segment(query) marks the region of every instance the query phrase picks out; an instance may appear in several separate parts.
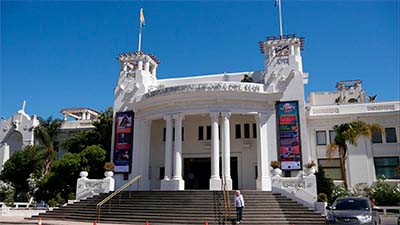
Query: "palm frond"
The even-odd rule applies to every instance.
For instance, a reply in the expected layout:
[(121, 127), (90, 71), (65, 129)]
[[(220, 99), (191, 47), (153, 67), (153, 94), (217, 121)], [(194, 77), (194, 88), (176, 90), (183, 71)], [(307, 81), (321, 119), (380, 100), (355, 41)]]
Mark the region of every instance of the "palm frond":
[(338, 146), (334, 143), (332, 143), (328, 145), (327, 146), (326, 156), (329, 158), (332, 158), (334, 153), (338, 150)]

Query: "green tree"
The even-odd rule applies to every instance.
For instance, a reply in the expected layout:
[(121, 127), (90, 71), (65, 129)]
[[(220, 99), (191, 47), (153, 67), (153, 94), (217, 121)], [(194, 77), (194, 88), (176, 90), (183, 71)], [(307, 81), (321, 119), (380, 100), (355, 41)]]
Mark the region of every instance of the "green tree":
[(353, 121), (349, 123), (345, 123), (338, 125), (334, 125), (333, 129), (336, 135), (334, 139), (334, 142), (327, 146), (327, 154), (330, 159), (334, 152), (338, 151), (339, 155), (340, 167), (341, 174), (344, 180), (344, 187), (348, 190), (348, 183), (346, 173), (346, 162), (348, 154), (348, 147), (347, 143), (351, 144), (356, 146), (359, 137), (366, 137), (370, 139), (373, 133), (377, 132), (379, 133), (383, 133), (383, 128), (378, 124), (368, 124), (362, 121), (356, 120), (358, 121)]
[(103, 173), (104, 171), (102, 167), (104, 164), (106, 155), (106, 151), (98, 145), (94, 145), (87, 147), (79, 153), (67, 153), (60, 159), (55, 161), (51, 172), (41, 181), (39, 191), (36, 192), (36, 199), (51, 201), (53, 205), (62, 204), (76, 191), (76, 182), (80, 172), (83, 170), (88, 171), (91, 178), (103, 178)]
[[(47, 153), (47, 149), (42, 146), (26, 146), (22, 151), (18, 151), (12, 155), (10, 159), (5, 162), (3, 171), (1, 173), (1, 180), (12, 183), (15, 188), (15, 194), (18, 196), (29, 192), (29, 185), (27, 180), (32, 173), (36, 177), (40, 177), (43, 172), (44, 168), (44, 161), (46, 157)], [(21, 199), (25, 201), (28, 199)]]
[(39, 144), (44, 145), (47, 149), (47, 153), (45, 161), (45, 168), (43, 172), (43, 176), (47, 175), (50, 172), (52, 164), (54, 157), (54, 148), (53, 143), (56, 136), (58, 135), (62, 122), (60, 119), (53, 119), (52, 117), (48, 117), (45, 121), (44, 119), (39, 117), (38, 119), (40, 123), (38, 127), (35, 128), (34, 133), (35, 137)]
[[(82, 151), (87, 147), (93, 145), (99, 145), (108, 152), (110, 151), (111, 147), (112, 126), (113, 120), (113, 111), (111, 107), (102, 112), (98, 120), (93, 123), (96, 129), (87, 131), (82, 131), (75, 134), (70, 138), (64, 141), (61, 146), (69, 152), (78, 153)], [(109, 157), (107, 154), (107, 160)]]

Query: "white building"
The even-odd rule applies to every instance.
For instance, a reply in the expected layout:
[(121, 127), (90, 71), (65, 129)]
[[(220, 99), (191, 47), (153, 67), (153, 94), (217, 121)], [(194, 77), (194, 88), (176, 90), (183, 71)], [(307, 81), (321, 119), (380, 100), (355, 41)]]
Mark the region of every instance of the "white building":
[[(333, 178), (337, 179), (337, 165), (335, 160), (327, 161), (325, 152), (333, 125), (358, 119), (382, 124), (386, 128), (386, 136), (378, 143), (372, 143), (368, 140), (362, 140), (357, 147), (351, 146), (348, 164), (348, 176), (350, 185), (362, 182), (372, 183), (376, 178), (376, 173), (390, 174), (399, 163), (400, 147), (400, 102), (366, 103), (364, 93), (361, 87), (361, 82), (357, 81), (350, 87), (348, 83), (339, 83), (339, 92), (310, 93), (308, 104), (304, 96), (304, 86), (308, 81), (308, 74), (303, 71), (301, 52), (304, 40), (294, 35), (287, 35), (280, 37), (271, 37), (259, 44), (264, 57), (265, 70), (261, 71), (216, 74), (204, 76), (190, 76), (183, 78), (157, 79), (156, 72), (159, 62), (153, 55), (139, 52), (121, 54), (118, 58), (121, 67), (117, 85), (115, 89), (113, 147), (111, 154), (116, 166), (116, 179), (117, 187), (137, 175), (142, 175), (143, 189), (179, 190), (188, 189), (200, 189), (221, 190), (221, 180), (225, 179), (229, 189), (246, 189), (271, 190), (271, 182), (270, 161), (280, 160), (282, 169), (286, 169), (285, 176), (295, 177), (305, 164), (313, 160), (318, 161)], [(250, 77), (253, 82), (240, 82)]]
[[(11, 117), (9, 119), (1, 118), (0, 125), (0, 173), (5, 162), (16, 152), (21, 150), (27, 146), (35, 144), (34, 134), (34, 130), (40, 123), (36, 115), (29, 116), (25, 111), (25, 101), (23, 107)], [(65, 150), (59, 148), (61, 142), (69, 138), (76, 132), (94, 129), (93, 122), (97, 120), (100, 115), (99, 111), (87, 108), (69, 108), (67, 109), (62, 109), (61, 112), (63, 114), (64, 118), (60, 128), (60, 131), (52, 144), (57, 152), (57, 157), (60, 158), (65, 154)]]
[(3, 168), (4, 163), (17, 151), (20, 150), (29, 145), (34, 145), (34, 128), (39, 125), (39, 121), (35, 115), (29, 116), (25, 111), (25, 100), (22, 107), (20, 110), (19, 110), (12, 116), (9, 119), (1, 118), (0, 127), (0, 173)]

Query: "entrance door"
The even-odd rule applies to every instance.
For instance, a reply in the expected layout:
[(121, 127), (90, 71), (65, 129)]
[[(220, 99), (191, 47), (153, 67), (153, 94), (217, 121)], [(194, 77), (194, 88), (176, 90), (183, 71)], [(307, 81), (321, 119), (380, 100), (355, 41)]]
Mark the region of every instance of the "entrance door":
[[(211, 176), (211, 158), (184, 158), (184, 171), (185, 189), (204, 189), (209, 190), (209, 180)], [(238, 189), (238, 162), (237, 157), (231, 157), (231, 173), (232, 183), (233, 189)], [(220, 157), (220, 172), (222, 171), (221, 168), (222, 163)]]
[(211, 162), (210, 158), (185, 158), (184, 161), (184, 171), (185, 189), (209, 189), (209, 181), (211, 174)]

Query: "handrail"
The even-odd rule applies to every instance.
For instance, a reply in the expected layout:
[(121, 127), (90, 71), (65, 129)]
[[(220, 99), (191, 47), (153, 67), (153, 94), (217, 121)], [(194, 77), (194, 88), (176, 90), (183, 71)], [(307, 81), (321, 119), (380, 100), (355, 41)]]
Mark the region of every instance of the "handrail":
[(222, 177), (222, 181), (223, 191), (224, 198), (225, 212), (225, 219), (227, 222), (230, 218), (230, 205), (229, 196), (229, 192), (226, 187), (227, 187), (226, 179), (223, 175)]
[(108, 202), (109, 201), (115, 196), (124, 190), (129, 186), (131, 186), (134, 182), (138, 181), (138, 190), (140, 186), (140, 180), (138, 179), (141, 179), (141, 175), (139, 175), (130, 180), (125, 184), (119, 188), (119, 189), (115, 191), (98, 203), (96, 206), (97, 221), (100, 222), (100, 220), (101, 206)]

